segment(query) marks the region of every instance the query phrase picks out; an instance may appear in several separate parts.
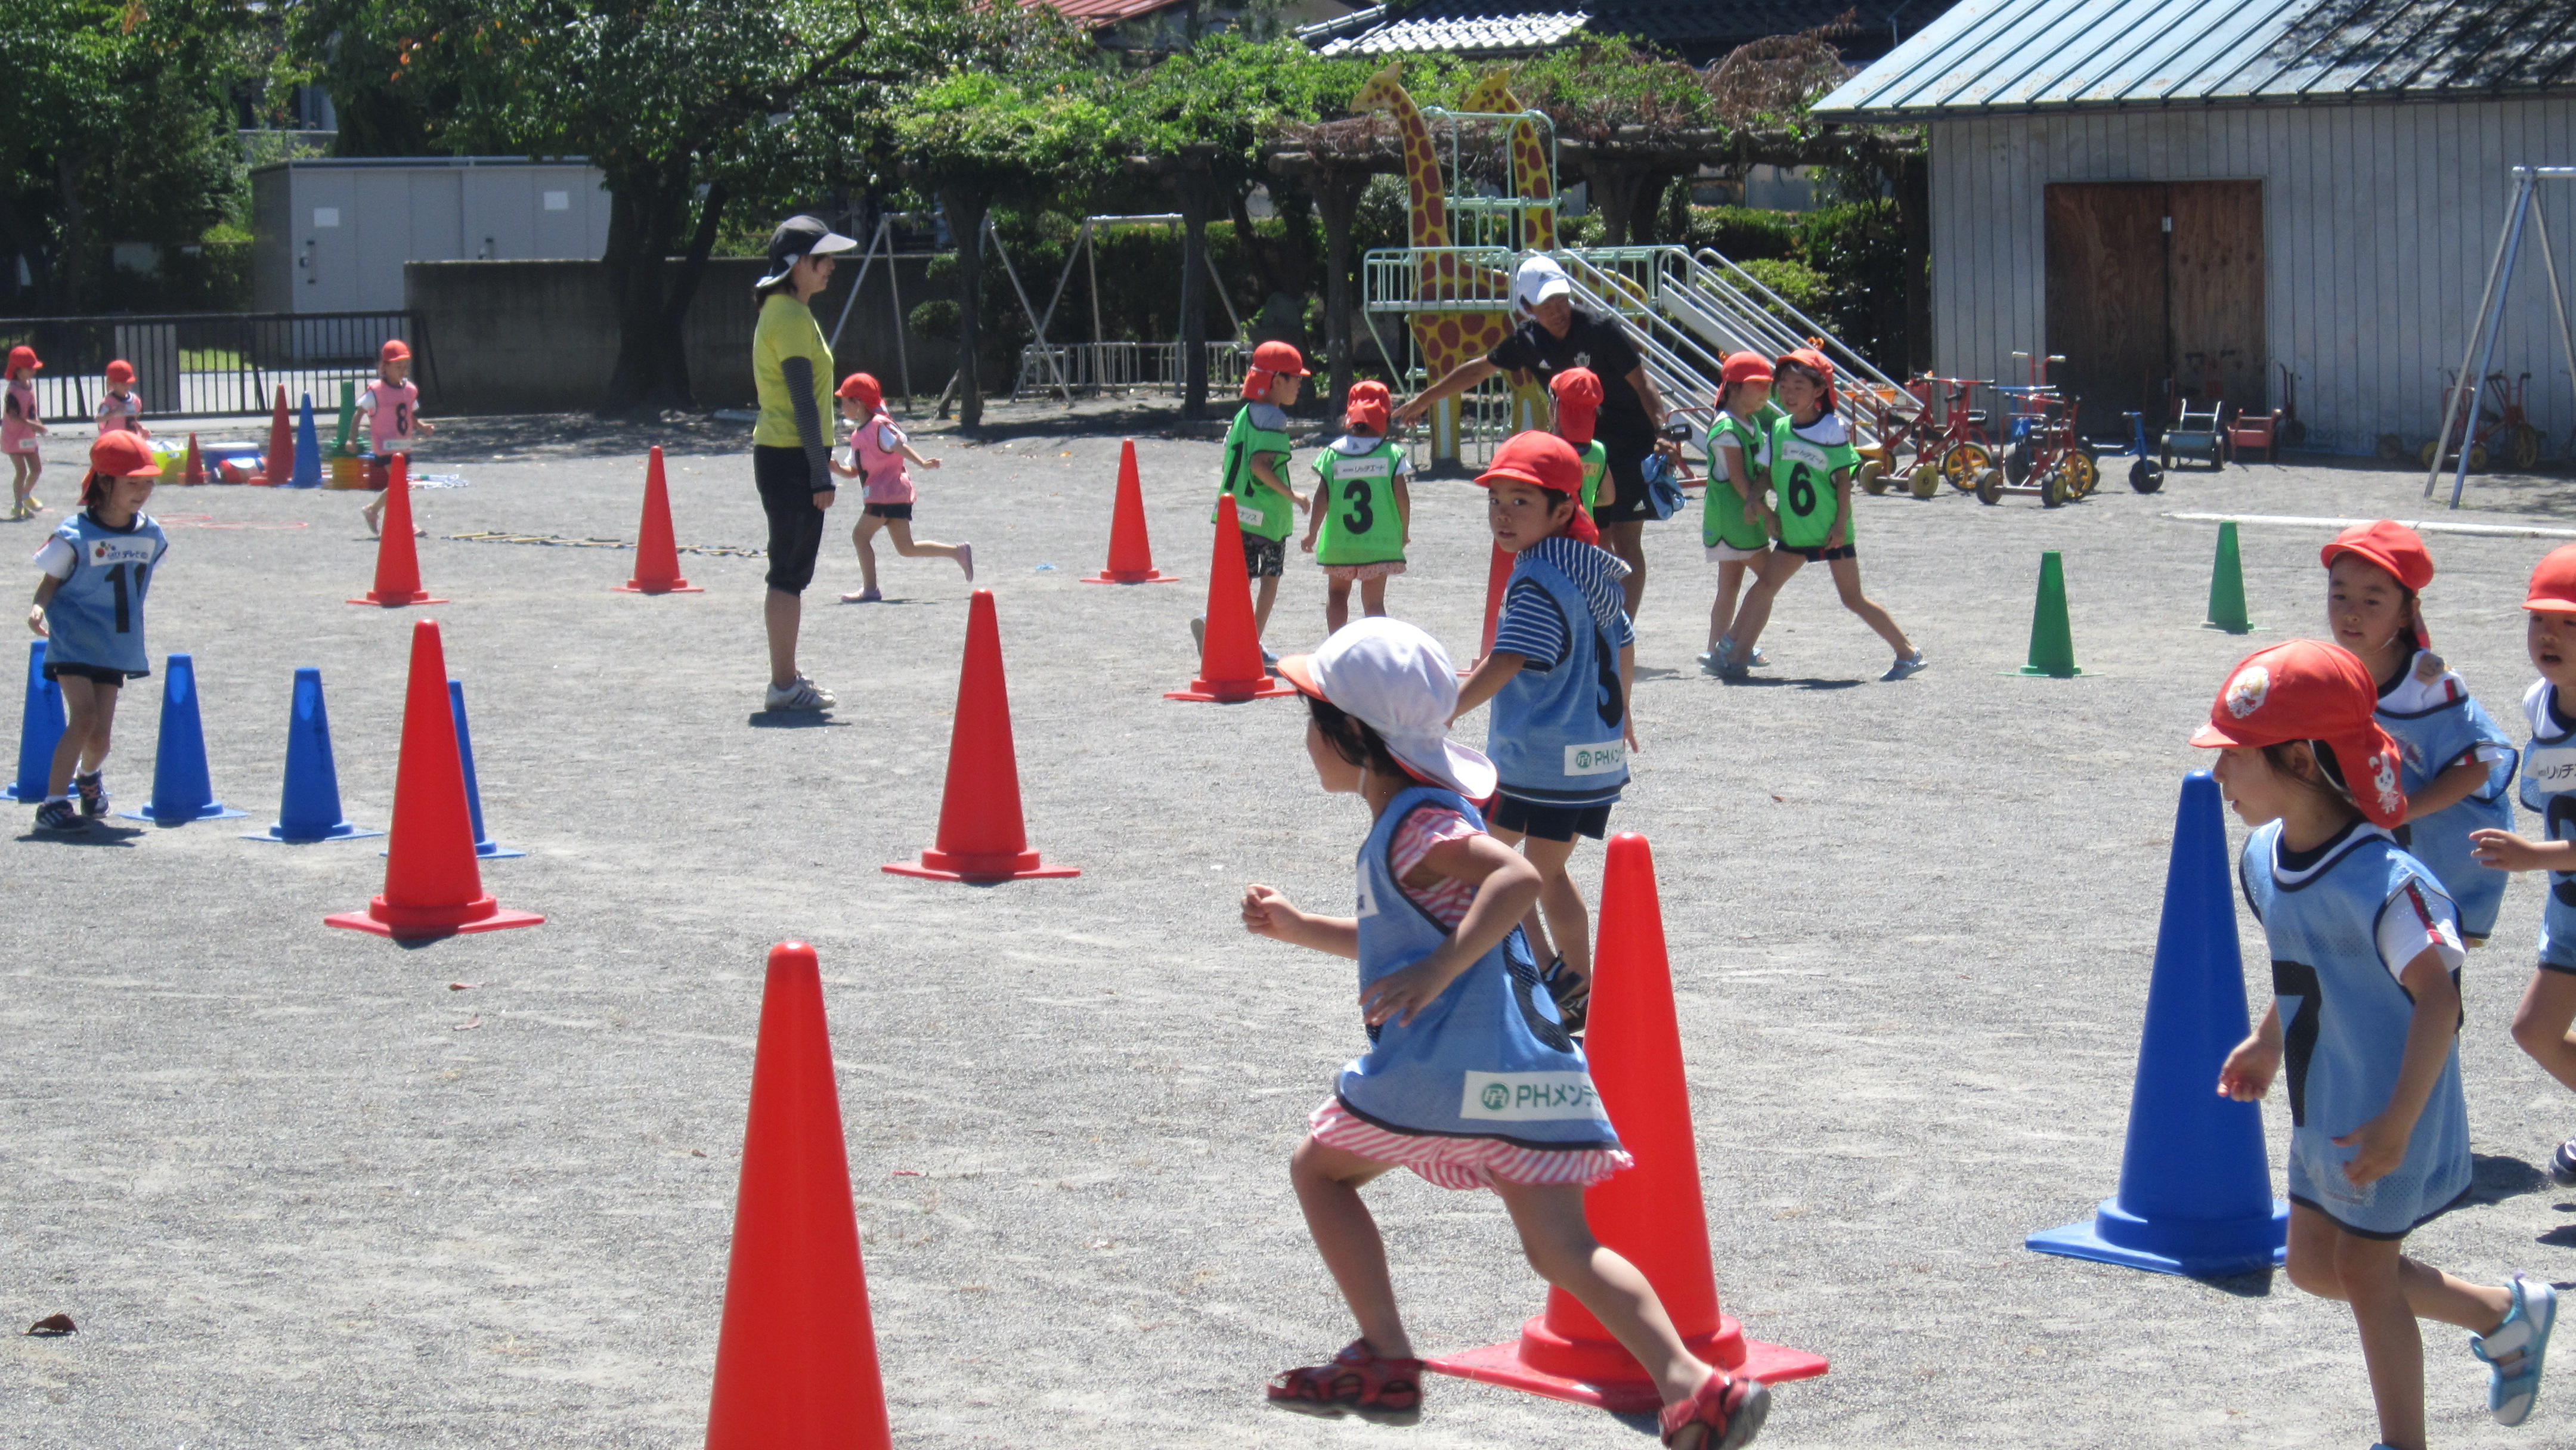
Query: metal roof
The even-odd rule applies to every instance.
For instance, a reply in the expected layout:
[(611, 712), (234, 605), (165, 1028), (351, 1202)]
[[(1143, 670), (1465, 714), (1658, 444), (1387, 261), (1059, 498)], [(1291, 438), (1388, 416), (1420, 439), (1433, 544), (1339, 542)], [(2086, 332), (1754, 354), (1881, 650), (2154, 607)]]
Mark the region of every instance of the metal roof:
[(1559, 9), (1566, 0), (1395, 0), (1297, 30), (1299, 38), (1326, 55), (1442, 51), (1476, 54), (1527, 53), (1548, 49), (1577, 35), (1622, 36), (1657, 44), (1690, 57), (1708, 58), (1752, 39), (1826, 27), (1850, 47), (1868, 55), (1889, 44), (1900, 18), (1907, 27), (1927, 22), (1952, 0), (1580, 0), (1580, 8)]
[(1578, 31), (1592, 17), (1586, 11), (1496, 12), (1493, 7), (1460, 0), (1436, 0), (1389, 19), (1383, 6), (1326, 24), (1344, 32), (1317, 47), (1323, 55), (1446, 52), (1469, 54), (1528, 51), (1549, 48)]
[(2576, 0), (1965, 0), (1814, 106), (1818, 118), (1877, 121), (2045, 110), (2481, 98), (2576, 86)]

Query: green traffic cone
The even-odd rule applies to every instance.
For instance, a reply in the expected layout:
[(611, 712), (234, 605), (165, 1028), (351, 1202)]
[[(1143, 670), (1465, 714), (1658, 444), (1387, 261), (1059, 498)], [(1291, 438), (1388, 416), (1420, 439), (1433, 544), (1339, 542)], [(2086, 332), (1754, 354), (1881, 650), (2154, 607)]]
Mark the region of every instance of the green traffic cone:
[(356, 385), (353, 380), (343, 379), (340, 384), (340, 390), (336, 438), (333, 456), (348, 456), (352, 453), (351, 443), (354, 425)]
[(2220, 524), (2209, 595), (2208, 616), (2202, 627), (2242, 635), (2251, 631), (2244, 589), (2237, 525), (2233, 520)]
[(2061, 555), (2058, 551), (2043, 552), (2027, 664), (2018, 673), (2026, 677), (2072, 678), (2082, 673), (2075, 664)]

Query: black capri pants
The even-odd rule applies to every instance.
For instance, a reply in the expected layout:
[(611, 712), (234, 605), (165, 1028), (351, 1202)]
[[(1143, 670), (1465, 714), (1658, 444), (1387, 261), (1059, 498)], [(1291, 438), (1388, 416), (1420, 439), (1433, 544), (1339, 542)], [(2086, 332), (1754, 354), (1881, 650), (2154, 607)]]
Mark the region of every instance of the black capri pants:
[(770, 589), (800, 595), (812, 582), (826, 518), (825, 511), (815, 505), (812, 478), (806, 453), (801, 447), (753, 446), (754, 479), (769, 526), (766, 581)]
[(1608, 461), (1608, 472), (1616, 487), (1616, 502), (1592, 509), (1596, 526), (1651, 521), (1643, 472), (1644, 459), (1653, 451), (1656, 440), (1651, 428), (1642, 428), (1642, 418), (1638, 419), (1642, 432), (1614, 425), (1596, 432), (1596, 437), (1604, 446)]

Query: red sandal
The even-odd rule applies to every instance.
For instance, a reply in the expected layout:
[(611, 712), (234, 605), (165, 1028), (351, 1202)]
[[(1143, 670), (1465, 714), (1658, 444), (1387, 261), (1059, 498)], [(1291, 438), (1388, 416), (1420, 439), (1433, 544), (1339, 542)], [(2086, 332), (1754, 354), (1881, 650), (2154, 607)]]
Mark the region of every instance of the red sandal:
[(1713, 1373), (1689, 1399), (1664, 1406), (1658, 1421), (1663, 1445), (1671, 1448), (1682, 1431), (1695, 1426), (1706, 1428), (1700, 1450), (1739, 1450), (1759, 1434), (1770, 1410), (1769, 1387), (1756, 1380), (1730, 1377), (1722, 1371)]
[(1286, 1370), (1271, 1379), (1267, 1388), (1268, 1402), (1286, 1410), (1336, 1417), (1347, 1412), (1378, 1423), (1409, 1424), (1418, 1419), (1421, 1401), (1420, 1359), (1380, 1357), (1363, 1338), (1342, 1349), (1328, 1364)]

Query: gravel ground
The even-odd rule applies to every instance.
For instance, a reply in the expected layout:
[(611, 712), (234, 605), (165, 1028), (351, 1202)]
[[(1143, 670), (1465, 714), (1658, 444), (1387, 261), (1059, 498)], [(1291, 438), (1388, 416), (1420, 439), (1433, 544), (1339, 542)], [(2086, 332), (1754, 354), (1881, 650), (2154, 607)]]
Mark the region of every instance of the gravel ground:
[[(471, 486), (416, 493), (451, 673), (467, 683), (491, 832), (530, 855), (486, 866), (486, 887), (547, 925), (410, 949), (320, 925), (380, 889), (380, 842), (281, 848), (236, 839), (274, 813), (292, 669), (323, 668), (349, 816), (386, 823), (411, 612), (355, 609), (373, 558), (351, 494), (167, 488), (155, 501), (175, 544), (150, 606), (153, 649), (195, 654), (217, 791), (251, 820), (9, 845), (13, 936), (0, 955), (10, 1067), (0, 1091), (0, 1316), (73, 1315), (77, 1336), (0, 1340), (0, 1445), (694, 1445), (703, 1433), (765, 946), (802, 937), (821, 949), (890, 1411), (900, 1445), (1635, 1445), (1644, 1422), (1443, 1380), (1413, 1430), (1267, 1412), (1260, 1381), (1351, 1337), (1288, 1193), (1283, 1160), (1358, 1035), (1347, 965), (1243, 937), (1232, 904), (1249, 879), (1314, 905), (1344, 900), (1364, 813), (1314, 789), (1295, 703), (1174, 704), (1204, 586), (1097, 589), (1120, 429), (1136, 431), (1160, 564), (1203, 571), (1214, 444), (1167, 436), (1167, 414), (1020, 409), (971, 444), (927, 430), (920, 534), (972, 543), (1001, 610), (1031, 843), (1082, 877), (981, 890), (882, 875), (933, 835), (968, 587), (946, 561), (883, 559), (887, 604), (833, 604), (859, 577), (845, 543), (830, 547), (808, 610), (804, 661), (843, 706), (808, 729), (760, 715), (759, 559), (684, 554), (701, 596), (621, 596), (631, 552), (452, 541), (465, 532), (632, 538), (645, 444), (664, 444), (681, 542), (757, 547), (763, 533), (739, 426), (460, 419), (418, 461)], [(2319, 526), (2245, 525), (2252, 640), (2201, 630), (2214, 528), (2175, 512), (2416, 517), (2417, 479), (2362, 467), (2297, 465), (2180, 474), (2156, 497), (2110, 491), (2074, 508), (1864, 498), (1857, 511), (1869, 585), (1931, 655), (1927, 675), (1882, 686), (1885, 650), (1808, 571), (1781, 600), (1762, 683), (1729, 689), (1696, 673), (1710, 580), (1690, 520), (1654, 529), (1637, 702), (1645, 748), (1615, 823), (1655, 842), (1722, 1294), (1753, 1335), (1831, 1355), (1830, 1377), (1782, 1389), (1766, 1445), (2367, 1445), (2369, 1404), (2349, 1316), (2268, 1276), (2201, 1284), (2028, 1254), (2023, 1234), (2085, 1215), (2114, 1185), (2178, 777), (2205, 760), (2184, 742), (2237, 656), (2320, 623)], [(2542, 890), (2522, 880), (2468, 975), (2467, 1078), (2484, 1201), (2417, 1234), (2418, 1254), (2468, 1275), (2576, 1277), (2576, 1207), (2536, 1170), (2576, 1110), (2506, 1036), (2533, 949)], [(1374, 1191), (1418, 1342), (1448, 1351), (1508, 1337), (1542, 1299), (1497, 1202), (1396, 1177)], [(2528, 679), (2518, 599), (2545, 539), (2440, 535), (2429, 609), (2442, 648), (2502, 718)], [(1479, 494), (1455, 480), (1424, 483), (1395, 610), (1470, 651), (1485, 577)], [(2547, 1395), (2531, 1429), (2495, 1429), (2457, 1333), (2428, 1330), (2434, 1432), (2443, 1444), (2567, 1444), (2570, 1391)], [(2064, 551), (2082, 680), (2017, 679), (2041, 550)], [(2479, 521), (2576, 524), (2567, 479), (2482, 480)], [(109, 783), (128, 807), (148, 795), (158, 681), (132, 690)], [(1294, 560), (1271, 638), (1287, 650), (1321, 634), (1321, 574)], [(53, 440), (50, 499), (68, 500), (81, 440)]]

